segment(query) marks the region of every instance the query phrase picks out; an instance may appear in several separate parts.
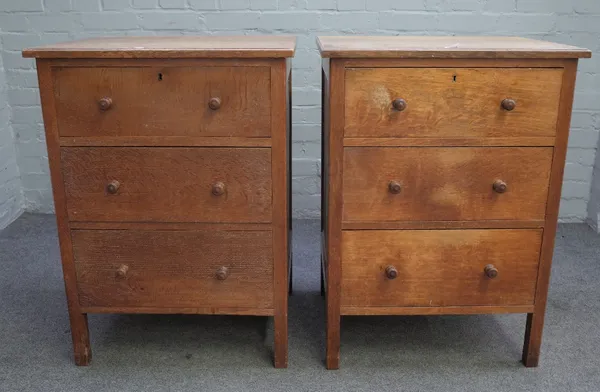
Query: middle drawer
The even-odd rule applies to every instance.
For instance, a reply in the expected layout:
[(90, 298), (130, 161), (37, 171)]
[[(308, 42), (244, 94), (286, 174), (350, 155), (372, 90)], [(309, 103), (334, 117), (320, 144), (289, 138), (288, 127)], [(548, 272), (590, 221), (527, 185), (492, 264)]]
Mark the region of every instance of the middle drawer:
[(272, 219), (271, 149), (264, 148), (134, 148), (71, 147), (60, 149), (69, 219), (75, 221), (223, 222), (242, 222), (269, 223)]
[(470, 147), (384, 148), (346, 147), (344, 151), (343, 192), (343, 220), (348, 221), (419, 221), (502, 220), (537, 220), (544, 219), (553, 150), (551, 147)]

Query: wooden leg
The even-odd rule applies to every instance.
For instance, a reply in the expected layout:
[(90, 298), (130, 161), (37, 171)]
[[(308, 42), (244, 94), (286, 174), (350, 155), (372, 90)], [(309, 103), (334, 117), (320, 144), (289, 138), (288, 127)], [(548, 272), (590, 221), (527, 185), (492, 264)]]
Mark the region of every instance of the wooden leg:
[(571, 113), (577, 69), (577, 59), (565, 60), (557, 124), (557, 132), (552, 164), (548, 198), (546, 204), (546, 213), (537, 283), (536, 288), (534, 313), (528, 314), (526, 327), (522, 360), (526, 367), (538, 367), (547, 299), (556, 231), (563, 179), (564, 168), (567, 150), (567, 144), (571, 119)]
[(339, 310), (336, 312), (329, 311), (327, 317), (327, 336), (326, 359), (326, 369), (331, 370), (339, 369), (340, 347), (340, 321)]
[(531, 313), (527, 315), (524, 345), (523, 350), (522, 361), (526, 367), (538, 367), (541, 346), (544, 318), (544, 312), (538, 313)]
[(79, 366), (86, 366), (90, 363), (92, 355), (90, 346), (88, 325), (87, 314), (77, 313), (70, 313), (70, 321), (75, 364)]
[(327, 309), (326, 344), (326, 368), (329, 370), (339, 369), (340, 347), (340, 311), (339, 304), (334, 297), (337, 293), (329, 287), (326, 294)]
[(281, 314), (276, 314), (274, 320), (274, 364), (275, 368), (287, 368), (288, 364), (288, 334), (287, 315)]

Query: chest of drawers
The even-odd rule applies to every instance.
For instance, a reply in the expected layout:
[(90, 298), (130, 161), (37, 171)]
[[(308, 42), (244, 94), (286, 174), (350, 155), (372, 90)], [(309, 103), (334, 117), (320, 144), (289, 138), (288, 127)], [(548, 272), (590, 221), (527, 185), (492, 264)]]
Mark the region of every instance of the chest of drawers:
[(36, 58), (63, 266), (76, 364), (87, 365), (91, 358), (87, 321), (87, 313), (182, 313), (274, 316), (274, 366), (287, 367), (287, 309), (290, 225), (289, 179), (290, 159), (290, 92), (291, 70), (288, 58), (293, 56), (296, 39), (289, 37), (154, 37), (93, 39), (24, 50), (24, 56)]
[(569, 46), (519, 38), (417, 37), (319, 37), (318, 43), (323, 59), (323, 195), (322, 256), (327, 308), (326, 366), (331, 370), (339, 367), (341, 315), (415, 315), (511, 313), (527, 313), (523, 362), (527, 367), (537, 366), (541, 341), (578, 58), (591, 56), (589, 51)]

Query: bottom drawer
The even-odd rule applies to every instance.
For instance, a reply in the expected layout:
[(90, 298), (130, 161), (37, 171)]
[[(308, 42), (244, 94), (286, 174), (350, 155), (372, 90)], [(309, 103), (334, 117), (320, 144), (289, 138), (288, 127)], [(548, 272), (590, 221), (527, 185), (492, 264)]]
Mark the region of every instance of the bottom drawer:
[(270, 231), (153, 231), (119, 230), (72, 230), (72, 238), (80, 305), (86, 307), (202, 307), (273, 308), (273, 282), (272, 237)]
[(412, 307), (519, 305), (533, 305), (542, 235), (542, 229), (501, 229), (497, 230), (393, 230), (344, 231), (342, 237), (342, 272), (341, 305), (351, 307), (385, 306)]

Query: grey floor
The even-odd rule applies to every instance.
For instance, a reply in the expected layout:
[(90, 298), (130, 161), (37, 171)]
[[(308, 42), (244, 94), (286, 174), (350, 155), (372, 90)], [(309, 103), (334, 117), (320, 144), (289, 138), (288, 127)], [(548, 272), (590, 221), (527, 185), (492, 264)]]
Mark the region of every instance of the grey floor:
[(294, 295), (290, 298), (289, 317), (290, 360), (288, 370), (273, 369), (271, 365), (272, 325), (269, 318), (214, 316), (124, 315), (90, 315), (93, 361), (90, 367), (75, 367), (71, 357), (71, 346), (54, 217), (45, 215), (25, 215), (0, 233), (0, 391), (304, 391), (392, 391), (600, 391), (600, 238), (584, 225), (561, 225), (558, 235), (541, 363), (538, 369), (526, 369), (519, 363), (525, 322), (524, 315), (408, 317), (347, 317), (342, 319), (342, 352), (341, 371), (324, 370), (324, 305), (319, 293), (318, 244), (319, 223), (315, 221), (297, 221), (294, 227)]

